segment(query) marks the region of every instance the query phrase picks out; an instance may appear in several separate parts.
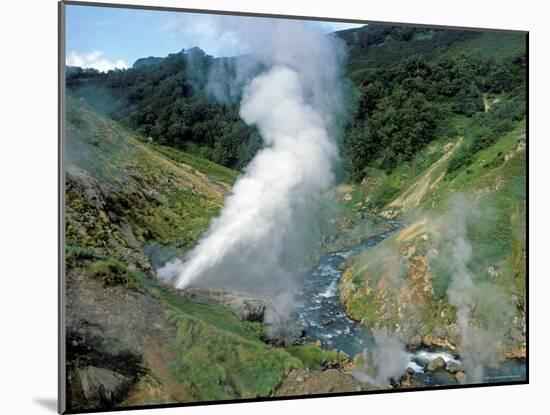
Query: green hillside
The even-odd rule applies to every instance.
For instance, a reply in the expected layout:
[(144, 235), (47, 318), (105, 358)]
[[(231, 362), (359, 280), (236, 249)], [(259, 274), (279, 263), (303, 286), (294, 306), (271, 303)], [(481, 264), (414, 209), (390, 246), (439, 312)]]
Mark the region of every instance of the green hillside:
[[(261, 146), (260, 133), (240, 120), (238, 97), (219, 103), (207, 91), (207, 73), (218, 60), (195, 48), (160, 58), (140, 58), (131, 69), (106, 72), (68, 67), (66, 118), (66, 229), (68, 402), (72, 409), (243, 398), (289, 394), (317, 382), (308, 393), (327, 393), (320, 379), (339, 379), (348, 389), (357, 387), (352, 378), (353, 362), (341, 354), (312, 345), (291, 345), (272, 338), (263, 322), (245, 320), (229, 304), (187, 295), (158, 279), (155, 270), (173, 257), (184, 258), (220, 210), (236, 179)], [(367, 238), (374, 230), (388, 230), (396, 219), (403, 227), (380, 244), (345, 260), (338, 295), (348, 315), (373, 330), (397, 335), (409, 348), (444, 349), (461, 356), (461, 329), (450, 291), (457, 269), (472, 277), (469, 326), (495, 335), (495, 367), (507, 359), (525, 359), (526, 205), (526, 38), (524, 34), (370, 25), (337, 33), (349, 48), (345, 73), (349, 114), (341, 133), (342, 172), (329, 196), (339, 200), (322, 241), (325, 249), (335, 251)], [(233, 57), (221, 59), (228, 74), (235, 69)]]
[(169, 146), (234, 169), (241, 169), (248, 163), (260, 146), (261, 140), (256, 129), (248, 126), (238, 116), (238, 99), (220, 105), (205, 88), (209, 72), (220, 60), (207, 55), (197, 47), (189, 50), (171, 54), (164, 58), (149, 58), (139, 59), (133, 67), (127, 70), (102, 73), (92, 69), (69, 67), (67, 71), (67, 91), (70, 96), (84, 101), (97, 112), (113, 119), (158, 144)]
[(525, 40), (523, 36), (514, 33), (471, 31), (444, 29), (438, 29), (372, 24), (363, 27), (337, 32), (338, 36), (346, 42), (349, 50), (349, 66), (351, 72), (368, 69), (379, 68), (387, 69), (397, 65), (405, 59), (413, 55), (418, 55), (430, 60), (434, 60), (443, 57), (457, 56), (462, 54), (471, 57), (482, 57), (502, 61), (516, 56), (525, 52)]
[[(374, 248), (347, 259), (340, 287), (340, 299), (349, 316), (376, 331), (383, 330), (393, 334), (409, 347), (443, 348), (472, 361), (481, 361), (494, 367), (507, 359), (526, 359), (525, 303), (526, 261), (526, 80), (525, 35), (512, 33), (451, 31), (369, 25), (363, 28), (339, 33), (350, 46), (349, 72), (351, 78), (361, 91), (356, 114), (345, 135), (346, 167), (353, 185), (349, 191), (350, 218), (372, 214), (401, 221), (403, 228)], [(475, 341), (479, 342), (474, 353), (471, 349)]]
[[(372, 165), (389, 171), (404, 161), (408, 161), (427, 144), (443, 134), (450, 134), (450, 119), (456, 115), (470, 116), (484, 109), (484, 95), (497, 96), (503, 94), (521, 95), (524, 90), (526, 37), (519, 33), (487, 32), (418, 28), (371, 24), (361, 28), (337, 32), (348, 48), (344, 75), (352, 81), (348, 106), (351, 116), (342, 133), (345, 180), (360, 181), (365, 175), (364, 167)], [(231, 80), (235, 77), (237, 58), (213, 58), (196, 47), (160, 58), (146, 58), (138, 60), (132, 69), (102, 73), (89, 69), (69, 68), (67, 74), (67, 89), (70, 96), (83, 100), (97, 111), (114, 119), (158, 144), (170, 146), (237, 170), (244, 168), (262, 144), (256, 128), (247, 126), (238, 115), (238, 93), (222, 101), (216, 100), (208, 86), (208, 74), (213, 70), (221, 71)], [(221, 81), (217, 89), (230, 88)]]
[[(340, 33), (349, 46), (348, 72), (359, 93), (354, 116), (346, 128), (344, 134), (345, 169), (348, 179), (357, 182), (362, 180), (370, 168), (377, 168), (390, 172), (403, 163), (411, 162), (428, 144), (437, 139), (456, 136), (462, 124), (456, 120), (476, 119), (471, 124), (494, 123), (487, 128), (494, 128), (496, 123), (505, 124), (504, 118), (522, 119), (525, 112), (525, 81), (526, 77), (525, 36), (518, 33), (470, 32), (451, 30), (437, 30), (370, 25), (362, 28)], [(483, 119), (488, 101), (502, 101), (497, 115)]]
[(456, 238), (463, 238), (472, 251), (465, 264), (475, 283), (475, 298), (471, 325), (498, 333), (495, 347), (501, 354), (496, 360), (507, 358), (525, 358), (526, 196), (525, 121), (515, 121), (512, 128), (499, 134), (491, 144), (479, 150), (455, 167), (453, 162), (465, 147), (472, 146), (464, 136), (437, 140), (417, 155), (412, 162), (402, 164), (390, 174), (374, 169), (369, 170), (366, 178), (353, 191), (362, 197), (351, 207), (354, 212), (377, 212), (383, 217), (400, 219), (405, 223), (404, 228), (372, 250), (348, 260), (341, 284), (340, 297), (350, 316), (370, 327), (384, 327), (395, 332), (407, 344), (414, 345), (417, 341), (428, 346), (442, 347), (460, 352), (460, 338), (456, 329), (457, 318), (448, 293), (454, 268), (453, 260)]
[[(199, 304), (183, 298), (178, 292), (157, 280), (148, 254), (154, 248), (166, 255), (182, 254), (191, 247), (219, 209), (236, 175), (234, 171), (176, 150), (143, 141), (142, 137), (95, 113), (84, 104), (67, 97), (66, 231), (68, 403), (71, 410), (142, 404), (212, 400), (271, 395), (290, 369), (307, 367), (313, 369), (337, 355), (312, 346), (297, 346), (298, 350), (275, 348), (262, 341), (263, 324), (240, 321), (230, 310), (220, 306)], [(96, 384), (109, 385), (109, 391), (93, 392)]]

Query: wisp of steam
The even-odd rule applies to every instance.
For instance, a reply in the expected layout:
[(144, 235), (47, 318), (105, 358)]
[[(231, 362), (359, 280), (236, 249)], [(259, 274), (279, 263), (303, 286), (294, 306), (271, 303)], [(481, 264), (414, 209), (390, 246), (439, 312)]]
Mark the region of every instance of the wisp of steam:
[[(310, 28), (301, 22), (274, 19), (260, 24), (255, 20), (240, 21), (226, 28), (250, 47), (250, 55), (238, 61), (263, 70), (246, 83), (241, 95), (240, 115), (246, 123), (257, 127), (265, 145), (254, 157), (235, 184), (218, 217), (212, 221), (208, 230), (198, 244), (183, 261), (177, 259), (166, 264), (158, 273), (160, 277), (173, 280), (176, 287), (182, 289), (196, 282), (239, 289), (271, 296), (275, 302), (289, 303), (309, 237), (314, 233), (316, 207), (322, 194), (333, 184), (335, 176), (334, 169), (339, 157), (336, 136), (336, 120), (342, 110), (341, 64), (343, 53), (336, 39)], [(220, 86), (219, 67), (215, 85)]]
[[(445, 238), (451, 254), (449, 261), (452, 271), (451, 281), (447, 291), (448, 300), (456, 309), (457, 322), (460, 328), (461, 337), (460, 342), (460, 351), (463, 365), (470, 381), (478, 383), (483, 381), (484, 371), (485, 366), (493, 364), (497, 361), (501, 351), (500, 339), (504, 338), (513, 318), (513, 307), (508, 298), (504, 298), (501, 288), (495, 285), (490, 286), (491, 296), (486, 296), (483, 290), (483, 286), (475, 277), (469, 268), (473, 255), (471, 242), (468, 237), (467, 230), (468, 221), (472, 222), (480, 219), (474, 217), (479, 209), (474, 202), (467, 200), (460, 194), (452, 200), (450, 212), (445, 217), (446, 232), (440, 237)], [(489, 321), (484, 321), (485, 327), (473, 317), (474, 311), (481, 299), (486, 306), (494, 310)]]
[(370, 348), (364, 349), (362, 353), (358, 355), (359, 359), (353, 373), (354, 377), (361, 382), (367, 382), (381, 388), (386, 388), (390, 386), (390, 380), (401, 376), (409, 365), (410, 361), (410, 355), (406, 352), (405, 347), (401, 341), (397, 338), (380, 331), (374, 333), (375, 344)]

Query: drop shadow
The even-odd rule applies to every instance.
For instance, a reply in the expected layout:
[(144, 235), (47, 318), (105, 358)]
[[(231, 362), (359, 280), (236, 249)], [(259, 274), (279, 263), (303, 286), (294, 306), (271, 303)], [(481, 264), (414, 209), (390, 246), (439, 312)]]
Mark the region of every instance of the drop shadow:
[(53, 398), (35, 398), (34, 401), (37, 404), (51, 411), (52, 412), (57, 413), (57, 399)]

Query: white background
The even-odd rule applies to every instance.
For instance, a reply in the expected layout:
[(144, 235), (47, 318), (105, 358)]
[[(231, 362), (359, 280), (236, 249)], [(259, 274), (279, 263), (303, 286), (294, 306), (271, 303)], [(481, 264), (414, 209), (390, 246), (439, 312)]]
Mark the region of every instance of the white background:
[[(56, 406), (57, 364), (57, 218), (57, 5), (55, 0), (2, 1), (0, 49), (0, 141), (0, 256), (1, 306), (0, 343), (0, 413), (53, 414)], [(391, 394), (158, 410), (138, 412), (145, 414), (218, 414), (294, 413), (333, 414), (343, 411), (357, 413), (462, 414), (487, 412), (498, 414), (547, 413), (549, 367), (548, 363), (549, 277), (545, 267), (548, 220), (547, 207), (550, 155), (548, 129), (548, 53), (550, 47), (548, 14), (543, 1), (469, 0), (442, 1), (402, 0), (377, 1), (253, 0), (134, 0), (140, 4), (185, 7), (419, 23), (530, 30), (530, 240), (530, 385), (430, 392)]]

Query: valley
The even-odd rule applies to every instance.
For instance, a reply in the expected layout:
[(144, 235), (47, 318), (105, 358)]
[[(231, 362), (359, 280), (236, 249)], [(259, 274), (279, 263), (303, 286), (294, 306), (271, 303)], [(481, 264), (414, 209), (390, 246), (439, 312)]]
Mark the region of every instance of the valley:
[[(220, 103), (207, 94), (208, 82), (189, 69), (190, 62), (206, 71), (221, 62), (196, 48), (160, 58), (140, 59), (131, 69), (106, 73), (70, 67), (67, 74), (66, 123), (65, 217), (67, 309), (66, 333), (68, 402), (71, 410), (395, 389), (524, 381), (527, 355), (526, 311), (527, 131), (523, 48), (520, 35), (372, 26), (338, 33), (349, 49), (346, 96), (352, 108), (341, 128), (339, 166), (332, 182), (300, 224), (315, 242), (302, 251), (290, 252), (304, 263), (294, 277), (287, 315), (279, 311), (278, 298), (255, 287), (249, 291), (197, 281), (179, 290), (164, 274), (169, 261), (187, 257), (211, 231), (240, 179), (250, 173), (249, 161), (264, 147), (259, 129), (239, 119), (239, 98)], [(250, 256), (241, 251), (236, 264)], [(321, 223), (314, 233), (308, 225)]]

